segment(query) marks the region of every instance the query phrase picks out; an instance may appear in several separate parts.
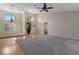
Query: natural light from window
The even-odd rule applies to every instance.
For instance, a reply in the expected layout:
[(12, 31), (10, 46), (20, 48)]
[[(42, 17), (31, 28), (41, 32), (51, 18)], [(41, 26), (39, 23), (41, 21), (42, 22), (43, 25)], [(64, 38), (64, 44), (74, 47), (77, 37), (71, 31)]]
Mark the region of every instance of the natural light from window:
[(8, 13), (4, 15), (4, 20), (10, 21), (11, 19), (14, 20), (16, 19), (16, 17), (10, 13)]

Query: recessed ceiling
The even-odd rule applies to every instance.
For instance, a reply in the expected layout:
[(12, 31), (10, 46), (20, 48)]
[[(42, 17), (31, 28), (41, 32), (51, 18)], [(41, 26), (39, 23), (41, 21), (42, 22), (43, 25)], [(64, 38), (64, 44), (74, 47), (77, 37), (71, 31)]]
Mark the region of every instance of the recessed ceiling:
[[(13, 4), (14, 6), (14, 9), (19, 10), (16, 12), (21, 11), (27, 11), (33, 13), (39, 13), (40, 11), (41, 10), (36, 8), (38, 7), (42, 7), (44, 5), (42, 3), (12, 3), (12, 4), (10, 3), (0, 3), (0, 9), (6, 9), (10, 10), (11, 9), (11, 5)], [(47, 3), (47, 6), (52, 7), (54, 8), (50, 10), (48, 11), (50, 12), (60, 12), (65, 11), (63, 12), (68, 11), (79, 11), (79, 3)]]

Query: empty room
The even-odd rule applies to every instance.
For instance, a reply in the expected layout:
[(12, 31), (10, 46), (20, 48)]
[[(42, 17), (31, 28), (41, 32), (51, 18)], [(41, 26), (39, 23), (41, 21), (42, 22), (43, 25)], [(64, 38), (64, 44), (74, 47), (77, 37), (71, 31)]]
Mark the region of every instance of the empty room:
[(0, 55), (79, 55), (79, 3), (0, 3)]

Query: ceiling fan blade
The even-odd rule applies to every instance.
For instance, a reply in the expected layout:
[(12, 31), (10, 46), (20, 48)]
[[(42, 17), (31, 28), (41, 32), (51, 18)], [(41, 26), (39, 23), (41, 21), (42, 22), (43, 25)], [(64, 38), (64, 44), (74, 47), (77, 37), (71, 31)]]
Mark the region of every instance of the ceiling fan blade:
[(41, 13), (43, 10), (40, 10)]
[(48, 12), (48, 10), (45, 11)]
[(45, 9), (53, 9), (53, 7), (48, 7)]

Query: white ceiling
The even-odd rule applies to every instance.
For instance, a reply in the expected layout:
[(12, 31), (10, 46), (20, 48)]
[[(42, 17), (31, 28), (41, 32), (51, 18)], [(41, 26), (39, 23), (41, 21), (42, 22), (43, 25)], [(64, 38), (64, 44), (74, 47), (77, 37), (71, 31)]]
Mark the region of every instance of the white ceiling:
[[(0, 9), (10, 10), (11, 9), (11, 5), (13, 4), (14, 5), (14, 6), (13, 10), (17, 10), (17, 12), (26, 11), (34, 13), (39, 13), (40, 11), (41, 10), (36, 8), (38, 7), (42, 7), (44, 5), (42, 3), (12, 3), (12, 4), (10, 3), (0, 3)], [(69, 11), (79, 11), (79, 3), (47, 3), (47, 7), (48, 6), (55, 8), (48, 11), (50, 12), (56, 12)]]

